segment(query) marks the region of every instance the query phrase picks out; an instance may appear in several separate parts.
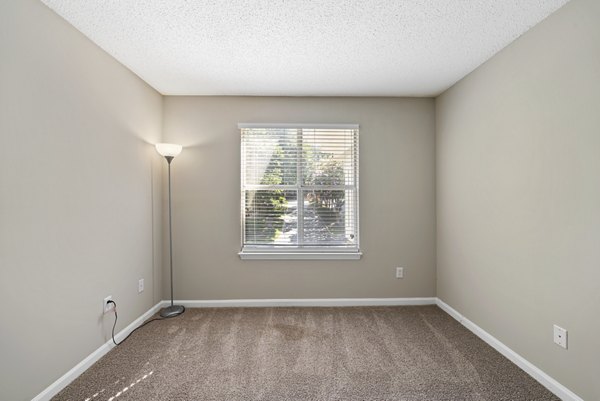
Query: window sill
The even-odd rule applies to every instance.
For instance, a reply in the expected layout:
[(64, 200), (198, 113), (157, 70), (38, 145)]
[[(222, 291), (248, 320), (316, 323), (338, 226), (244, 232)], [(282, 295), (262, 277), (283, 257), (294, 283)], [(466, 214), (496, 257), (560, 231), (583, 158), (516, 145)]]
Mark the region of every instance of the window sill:
[(251, 251), (240, 251), (238, 254), (242, 260), (358, 260), (362, 257), (362, 252), (358, 251), (334, 252), (299, 252), (289, 251), (285, 252)]

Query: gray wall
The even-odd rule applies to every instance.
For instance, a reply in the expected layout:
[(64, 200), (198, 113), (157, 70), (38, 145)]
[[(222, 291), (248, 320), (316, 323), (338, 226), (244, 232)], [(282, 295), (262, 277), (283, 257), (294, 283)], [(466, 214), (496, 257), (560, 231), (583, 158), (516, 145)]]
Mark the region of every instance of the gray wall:
[[(587, 400), (600, 400), (600, 339), (600, 108), (600, 3), (596, 0), (574, 0), (523, 36), (437, 99), (437, 236), (438, 296), (515, 351)], [(553, 345), (552, 324), (557, 324), (569, 330), (569, 351)]]
[[(346, 98), (207, 97), (166, 97), (164, 101), (164, 141), (184, 144), (184, 151), (173, 163), (173, 226), (176, 299), (326, 298), (347, 297), (427, 297), (435, 295), (434, 104), (433, 99)], [(242, 261), (237, 254), (240, 248), (240, 141), (237, 122), (360, 123), (360, 210), (362, 261)], [(395, 279), (395, 266), (404, 266), (406, 279)]]
[[(2, 0), (0, 5), (0, 291), (4, 303), (0, 323), (0, 400), (29, 400), (108, 340), (114, 316), (101, 316), (102, 299), (109, 294), (119, 303), (119, 331), (161, 299), (160, 264), (160, 230), (160, 173), (164, 165), (150, 144), (160, 139), (162, 97), (37, 0)], [(138, 296), (137, 279), (144, 277), (146, 291)]]

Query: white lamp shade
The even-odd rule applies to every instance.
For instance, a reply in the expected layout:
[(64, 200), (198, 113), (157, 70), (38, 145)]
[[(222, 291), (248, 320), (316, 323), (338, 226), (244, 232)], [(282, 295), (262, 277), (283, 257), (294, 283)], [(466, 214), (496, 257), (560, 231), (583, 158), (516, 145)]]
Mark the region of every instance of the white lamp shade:
[(181, 153), (182, 149), (182, 145), (175, 144), (161, 143), (157, 143), (155, 146), (158, 153), (163, 156), (166, 157), (175, 157)]

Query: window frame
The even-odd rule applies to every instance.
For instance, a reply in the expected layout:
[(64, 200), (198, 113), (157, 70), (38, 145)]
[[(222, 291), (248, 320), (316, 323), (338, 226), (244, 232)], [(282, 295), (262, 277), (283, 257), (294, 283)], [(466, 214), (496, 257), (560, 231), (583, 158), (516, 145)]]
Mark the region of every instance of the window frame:
[[(355, 206), (356, 244), (351, 246), (338, 245), (326, 246), (282, 245), (244, 245), (245, 216), (244, 191), (249, 189), (244, 187), (242, 159), (244, 155), (240, 154), (240, 189), (241, 193), (240, 214), (240, 236), (241, 250), (238, 254), (242, 260), (260, 260), (265, 259), (288, 260), (298, 259), (309, 260), (359, 260), (363, 254), (360, 248), (360, 209), (359, 204), (360, 200), (359, 189), (359, 124), (336, 124), (270, 123), (238, 123), (238, 129), (241, 135), (241, 129), (335, 129), (346, 130), (355, 130), (356, 156), (353, 167), (355, 171), (355, 185), (348, 186), (355, 191), (356, 202)], [(301, 183), (297, 183), (293, 189), (300, 191), (304, 190)]]

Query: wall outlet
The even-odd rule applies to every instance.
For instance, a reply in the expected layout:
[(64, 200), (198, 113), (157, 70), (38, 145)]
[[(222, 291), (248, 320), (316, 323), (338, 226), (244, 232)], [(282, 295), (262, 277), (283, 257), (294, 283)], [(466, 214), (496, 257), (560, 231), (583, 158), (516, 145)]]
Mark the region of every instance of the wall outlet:
[(111, 297), (110, 295), (103, 299), (103, 313), (105, 314), (113, 310), (115, 305), (113, 304), (115, 303), (110, 303), (107, 301), (112, 301), (112, 295)]
[(139, 279), (138, 284), (138, 293), (142, 293), (144, 290), (144, 279), (142, 278), (143, 279)]
[(402, 267), (396, 267), (396, 277), (397, 279), (401, 279), (404, 278), (404, 268)]
[(565, 349), (567, 349), (567, 330), (556, 325), (553, 326), (554, 330), (554, 343)]

